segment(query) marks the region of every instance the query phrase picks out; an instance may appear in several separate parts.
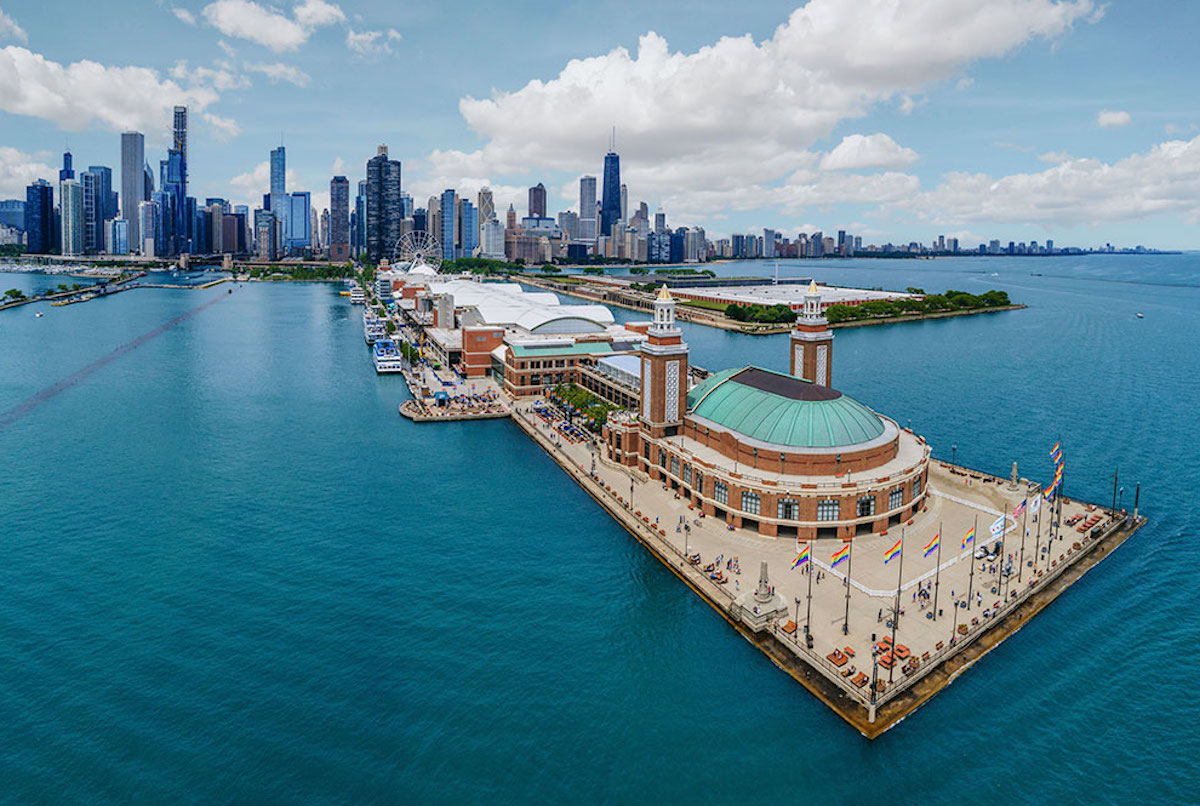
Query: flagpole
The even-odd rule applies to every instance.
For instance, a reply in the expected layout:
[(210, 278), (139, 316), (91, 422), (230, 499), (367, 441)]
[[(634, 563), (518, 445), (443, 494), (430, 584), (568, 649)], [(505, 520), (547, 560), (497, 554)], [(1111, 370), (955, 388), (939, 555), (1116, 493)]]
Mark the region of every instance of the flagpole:
[(892, 621), (892, 642), (893, 662), (889, 671), (889, 685), (893, 682), (895, 663), (895, 652), (897, 628), (900, 614), (900, 597), (902, 582), (903, 554), (904, 527), (902, 527), (901, 543), (899, 555), (898, 577)]
[(939, 521), (938, 534), (938, 542), (935, 575), (935, 589), (933, 607), (933, 620), (936, 621), (938, 616), (938, 594), (940, 586), (941, 544), (940, 537), (940, 533), (942, 529), (942, 525)]
[(1004, 580), (1003, 571), (1007, 553), (1006, 536), (1007, 502), (1005, 501), (1003, 505), (1003, 510), (1001, 520), (1001, 529), (999, 540), (1001, 547), (998, 565), (996, 575), (996, 595), (1000, 595), (1003, 602), (1004, 596)]
[(845, 612), (843, 630), (843, 635), (848, 635), (848, 620), (850, 601), (850, 578), (852, 570), (853, 548), (853, 538), (849, 543), (848, 564), (847, 572), (845, 578)]
[(814, 568), (814, 562), (810, 544), (807, 544), (809, 549), (809, 558), (807, 562), (808, 578), (807, 604), (806, 607), (806, 621), (804, 631), (806, 636), (810, 634), (811, 610), (812, 588), (812, 580)]
[[(973, 595), (974, 558), (975, 548), (973, 544), (969, 550), (969, 559), (970, 567), (968, 597), (967, 600), (968, 606), (967, 608), (970, 612)], [(973, 543), (978, 541), (977, 525), (978, 517), (976, 514), (974, 521), (973, 531), (974, 535)]]
[(1041, 515), (1041, 511), (1042, 507), (1041, 503), (1044, 499), (1043, 492), (1039, 482), (1037, 493), (1038, 506), (1037, 533), (1035, 540), (1035, 555), (1034, 568), (1036, 569), (1041, 564), (1040, 551), (1040, 534), (1042, 526), (1043, 517)]
[(1028, 502), (1028, 486), (1026, 489), (1026, 497), (1022, 512), (1023, 513), (1022, 522), (1022, 539), (1020, 553), (1020, 561), (1018, 569), (1018, 583), (1021, 583), (1023, 578), (1024, 556), (1025, 541), (1027, 532), (1027, 524), (1029, 503)]

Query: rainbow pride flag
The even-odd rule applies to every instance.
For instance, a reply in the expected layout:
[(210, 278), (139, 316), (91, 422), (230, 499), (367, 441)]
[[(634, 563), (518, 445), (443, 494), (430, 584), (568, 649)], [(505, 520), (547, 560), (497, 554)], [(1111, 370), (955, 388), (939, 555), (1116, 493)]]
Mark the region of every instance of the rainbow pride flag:
[(1056, 442), (1055, 446), (1051, 449), (1050, 454), (1051, 458), (1057, 461), (1061, 456), (1061, 442)]
[(810, 560), (811, 550), (810, 544), (805, 543), (803, 547), (799, 552), (792, 564), (791, 568), (794, 570)]
[(831, 558), (831, 567), (835, 567), (848, 558), (851, 550), (851, 543), (845, 543), (842, 548), (836, 551)]
[(885, 564), (889, 562), (889, 560), (900, 554), (902, 547), (902, 540), (898, 539), (895, 544), (888, 549), (885, 550), (884, 555), (884, 560)]
[(923, 557), (927, 557), (939, 548), (940, 544), (940, 532), (935, 534), (929, 543), (925, 547), (923, 551)]
[(966, 548), (969, 543), (973, 542), (975, 535), (975, 529), (973, 526), (963, 537), (961, 543), (961, 548)]

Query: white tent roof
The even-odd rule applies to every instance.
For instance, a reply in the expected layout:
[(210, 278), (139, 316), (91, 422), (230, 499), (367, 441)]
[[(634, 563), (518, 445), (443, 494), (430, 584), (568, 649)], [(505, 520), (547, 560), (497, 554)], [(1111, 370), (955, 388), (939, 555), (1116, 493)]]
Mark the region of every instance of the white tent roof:
[(429, 290), (432, 294), (453, 294), (455, 306), (470, 306), (476, 308), (484, 322), (489, 325), (511, 325), (534, 333), (574, 333), (601, 332), (616, 323), (611, 311), (603, 305), (584, 305), (562, 304), (555, 294), (547, 292), (528, 293), (517, 283), (485, 283), (467, 280), (452, 280), (444, 283), (430, 283)]

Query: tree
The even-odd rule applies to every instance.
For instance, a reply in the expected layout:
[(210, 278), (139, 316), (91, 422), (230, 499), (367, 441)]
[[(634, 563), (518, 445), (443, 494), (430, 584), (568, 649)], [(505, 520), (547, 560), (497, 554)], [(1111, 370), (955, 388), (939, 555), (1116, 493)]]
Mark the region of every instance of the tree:
[(590, 265), (584, 268), (583, 273), (589, 275), (602, 275), (605, 273), (604, 270), (601, 266), (592, 266)]
[(11, 301), (17, 301), (23, 299), (25, 296), (23, 292), (16, 288), (7, 290), (4, 294), (4, 298), (8, 299)]

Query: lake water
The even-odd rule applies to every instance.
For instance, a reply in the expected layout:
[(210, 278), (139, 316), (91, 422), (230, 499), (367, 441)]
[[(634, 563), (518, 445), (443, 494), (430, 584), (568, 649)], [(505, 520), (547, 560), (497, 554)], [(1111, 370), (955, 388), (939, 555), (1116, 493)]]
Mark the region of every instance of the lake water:
[[(404, 382), (374, 375), (362, 337), (360, 313), (327, 284), (254, 284), (203, 291), (138, 290), (72, 307), (26, 306), (0, 313), (0, 797), (14, 801), (495, 802), (871, 802), (886, 798), (944, 803), (1114, 802), (1171, 803), (1195, 800), (1200, 733), (1190, 682), (1200, 564), (1194, 525), (1200, 518), (1200, 470), (1194, 457), (1200, 398), (1200, 255), (780, 262), (780, 272), (851, 286), (1007, 291), (1026, 311), (836, 332), (834, 385), (925, 435), (939, 456), (1004, 476), (1016, 460), (1023, 476), (1047, 480), (1051, 445), (1063, 441), (1069, 495), (1111, 503), (1115, 467), (1129, 507), (1137, 481), (1149, 525), (997, 650), (878, 742), (867, 743), (728, 626), (615, 523), (509, 421), (416, 425), (397, 415)], [(787, 336), (753, 337), (685, 324), (694, 362), (713, 369), (749, 363), (786, 369)], [(5, 273), (0, 286), (33, 292), (66, 279)], [(732, 264), (721, 273), (769, 274), (767, 264)], [(139, 338), (215, 299), (210, 306), (145, 340)]]

